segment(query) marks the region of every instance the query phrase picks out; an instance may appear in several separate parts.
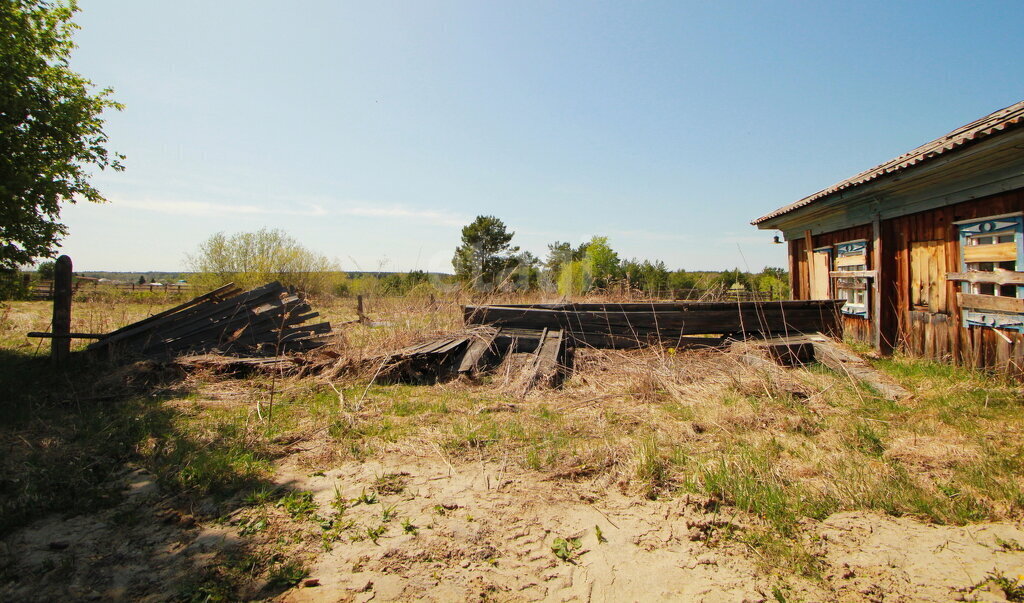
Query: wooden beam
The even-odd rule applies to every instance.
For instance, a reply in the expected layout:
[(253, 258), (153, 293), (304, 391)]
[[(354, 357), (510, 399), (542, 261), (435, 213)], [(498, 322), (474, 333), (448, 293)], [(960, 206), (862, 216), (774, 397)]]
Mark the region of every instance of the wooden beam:
[(881, 281), (883, 277), (882, 272), (882, 243), (880, 221), (880, 216), (876, 213), (873, 218), (872, 223), (871, 260), (870, 268), (876, 272), (876, 277), (871, 280), (871, 307), (870, 320), (872, 344), (876, 351), (882, 353), (881, 325), (883, 321), (882, 312), (882, 286)]
[(798, 299), (796, 287), (798, 280), (796, 273), (798, 267), (798, 263), (794, 253), (795, 243), (794, 241), (787, 241), (788, 278), (788, 282), (790, 293), (789, 299), (792, 300)]
[(963, 308), (968, 308), (977, 311), (1001, 312), (1016, 313), (1014, 314), (1024, 313), (1024, 299), (1009, 297), (977, 294), (957, 293), (958, 304)]
[(710, 308), (671, 312), (591, 311), (543, 309), (522, 307), (466, 306), (464, 310), (465, 324), (488, 324), (496, 326), (526, 329), (563, 329), (570, 335), (614, 335), (644, 339), (652, 337), (662, 340), (669, 340), (685, 335), (705, 334), (764, 333), (832, 331), (836, 326), (838, 306), (842, 304), (841, 300), (816, 301), (812, 304), (804, 301), (790, 302), (751, 302), (732, 304), (708, 304)]
[(59, 338), (70, 339), (102, 339), (108, 335), (104, 334), (76, 333), (72, 332), (61, 334), (42, 332), (29, 332), (26, 337), (35, 338), (48, 338), (55, 339)]
[(807, 272), (808, 276), (807, 283), (807, 299), (812, 299), (814, 290), (814, 278), (813, 243), (813, 238), (811, 230), (804, 230), (805, 247), (805, 251), (807, 266)]
[(994, 272), (974, 271), (951, 273), (946, 273), (946, 279), (952, 281), (961, 281), (976, 284), (1015, 285), (1024, 286), (1024, 272), (999, 270)]

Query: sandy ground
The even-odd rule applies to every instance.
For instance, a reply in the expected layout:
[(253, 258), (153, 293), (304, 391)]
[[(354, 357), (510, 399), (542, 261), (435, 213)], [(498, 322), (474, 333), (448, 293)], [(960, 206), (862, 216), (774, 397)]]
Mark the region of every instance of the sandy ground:
[[(349, 462), (315, 472), (302, 453), (282, 460), (277, 479), (291, 487), (311, 491), (325, 517), (338, 494), (351, 500), (368, 491), (379, 477), (397, 473), (403, 486), (380, 496), (377, 503), (350, 506), (342, 516), (360, 526), (386, 526), (378, 541), (338, 539), (328, 552), (317, 546), (307, 584), (273, 597), (285, 601), (499, 600), (514, 601), (778, 601), (895, 601), (1006, 600), (1003, 591), (990, 585), (975, 589), (992, 571), (1015, 577), (1024, 571), (1024, 527), (1005, 522), (960, 527), (932, 525), (870, 513), (839, 513), (821, 522), (807, 522), (806, 531), (825, 564), (820, 580), (772, 575), (753, 551), (733, 538), (719, 538), (723, 531), (747, 528), (737, 514), (709, 512), (707, 501), (690, 495), (652, 501), (621, 493), (613, 483), (545, 478), (544, 474), (514, 471), (500, 463), (449, 464), (442, 456), (394, 449), (379, 460), (363, 463)], [(119, 506), (91, 515), (42, 519), (6, 538), (0, 546), (1, 598), (8, 601), (99, 600), (167, 601), (180, 595), (182, 585), (220, 552), (243, 545), (244, 538), (230, 522), (201, 521), (165, 506), (157, 485), (142, 471), (125, 472), (127, 495)], [(568, 562), (555, 556), (551, 545), (556, 538), (580, 539)], [(386, 507), (395, 517), (386, 523), (380, 519)]]

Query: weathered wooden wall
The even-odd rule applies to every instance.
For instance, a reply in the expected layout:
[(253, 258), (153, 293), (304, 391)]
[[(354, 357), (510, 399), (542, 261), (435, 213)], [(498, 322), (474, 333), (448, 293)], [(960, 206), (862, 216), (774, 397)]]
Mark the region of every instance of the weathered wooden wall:
[[(881, 316), (872, 316), (872, 320), (881, 320), (881, 337), (893, 346), (910, 354), (977, 367), (992, 368), (1024, 377), (1024, 335), (1012, 331), (978, 327), (964, 328), (956, 301), (956, 284), (944, 281), (945, 294), (934, 309), (925, 310), (911, 306), (911, 249), (914, 243), (940, 240), (945, 257), (945, 272), (960, 271), (960, 254), (957, 229), (954, 222), (1024, 210), (1024, 188), (1009, 192), (884, 221), (880, 223), (882, 256), (881, 266), (868, 266), (881, 271)], [(806, 299), (809, 280), (805, 240), (790, 240), (790, 259), (793, 276), (793, 299)], [(872, 239), (871, 223), (814, 236), (812, 246), (820, 247), (857, 239)], [(846, 334), (855, 339), (870, 342), (870, 322), (853, 317), (843, 317)]]
[[(797, 239), (790, 242), (791, 269), (794, 275), (793, 299), (807, 299), (809, 288), (809, 269), (806, 252), (806, 244), (804, 239)], [(817, 248), (855, 240), (868, 239), (870, 249), (871, 231), (871, 224), (855, 227), (818, 235), (813, 237), (813, 247)], [(870, 321), (858, 317), (843, 315), (842, 319), (845, 335), (859, 341), (871, 343)], [(873, 269), (873, 265), (868, 268)]]

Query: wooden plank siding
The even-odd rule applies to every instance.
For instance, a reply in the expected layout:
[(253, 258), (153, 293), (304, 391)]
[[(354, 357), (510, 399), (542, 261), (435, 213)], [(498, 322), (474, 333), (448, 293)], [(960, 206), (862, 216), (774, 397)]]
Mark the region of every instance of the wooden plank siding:
[[(809, 299), (809, 292), (808, 281), (809, 267), (807, 263), (807, 255), (804, 251), (805, 239), (790, 240), (791, 258), (795, 259), (796, 269), (793, 273), (799, 276), (794, 279), (793, 299)], [(817, 248), (834, 245), (845, 242), (871, 238), (871, 224), (818, 235), (813, 237), (813, 247)], [(867, 320), (856, 316), (842, 315), (842, 322), (844, 330), (844, 335), (865, 343), (871, 343), (871, 323)], [(868, 269), (875, 268), (869, 264)]]
[[(881, 312), (872, 312), (871, 320), (879, 320), (882, 349), (898, 348), (909, 354), (981, 368), (990, 368), (1024, 378), (1024, 335), (1008, 330), (997, 330), (985, 327), (963, 327), (957, 299), (958, 283), (944, 278), (944, 273), (961, 273), (958, 231), (953, 222), (1024, 211), (1024, 188), (1009, 192), (880, 221), (880, 266), (868, 265), (868, 270), (879, 270)], [(788, 241), (793, 275), (793, 299), (807, 299), (809, 288), (806, 244), (804, 238)], [(869, 241), (868, 256), (873, 259), (871, 222), (865, 224), (813, 236), (810, 241), (812, 249), (865, 238)], [(871, 344), (871, 322), (854, 317), (844, 316), (843, 321), (846, 336)], [(913, 304), (912, 291), (915, 279), (920, 292), (923, 279), (936, 279), (926, 306)], [(923, 247), (930, 247), (927, 261), (922, 261)], [(912, 249), (918, 249), (916, 271)], [(928, 277), (922, 276), (922, 271), (928, 271)]]

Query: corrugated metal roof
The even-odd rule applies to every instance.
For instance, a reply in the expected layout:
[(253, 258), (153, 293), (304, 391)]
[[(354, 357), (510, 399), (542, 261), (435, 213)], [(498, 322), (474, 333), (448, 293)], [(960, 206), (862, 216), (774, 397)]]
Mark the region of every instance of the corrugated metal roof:
[(752, 224), (756, 225), (808, 205), (840, 191), (861, 185), (886, 175), (905, 170), (983, 139), (1020, 126), (1024, 124), (1024, 101), (1021, 101), (963, 126), (939, 138), (886, 162), (772, 212), (753, 221)]

